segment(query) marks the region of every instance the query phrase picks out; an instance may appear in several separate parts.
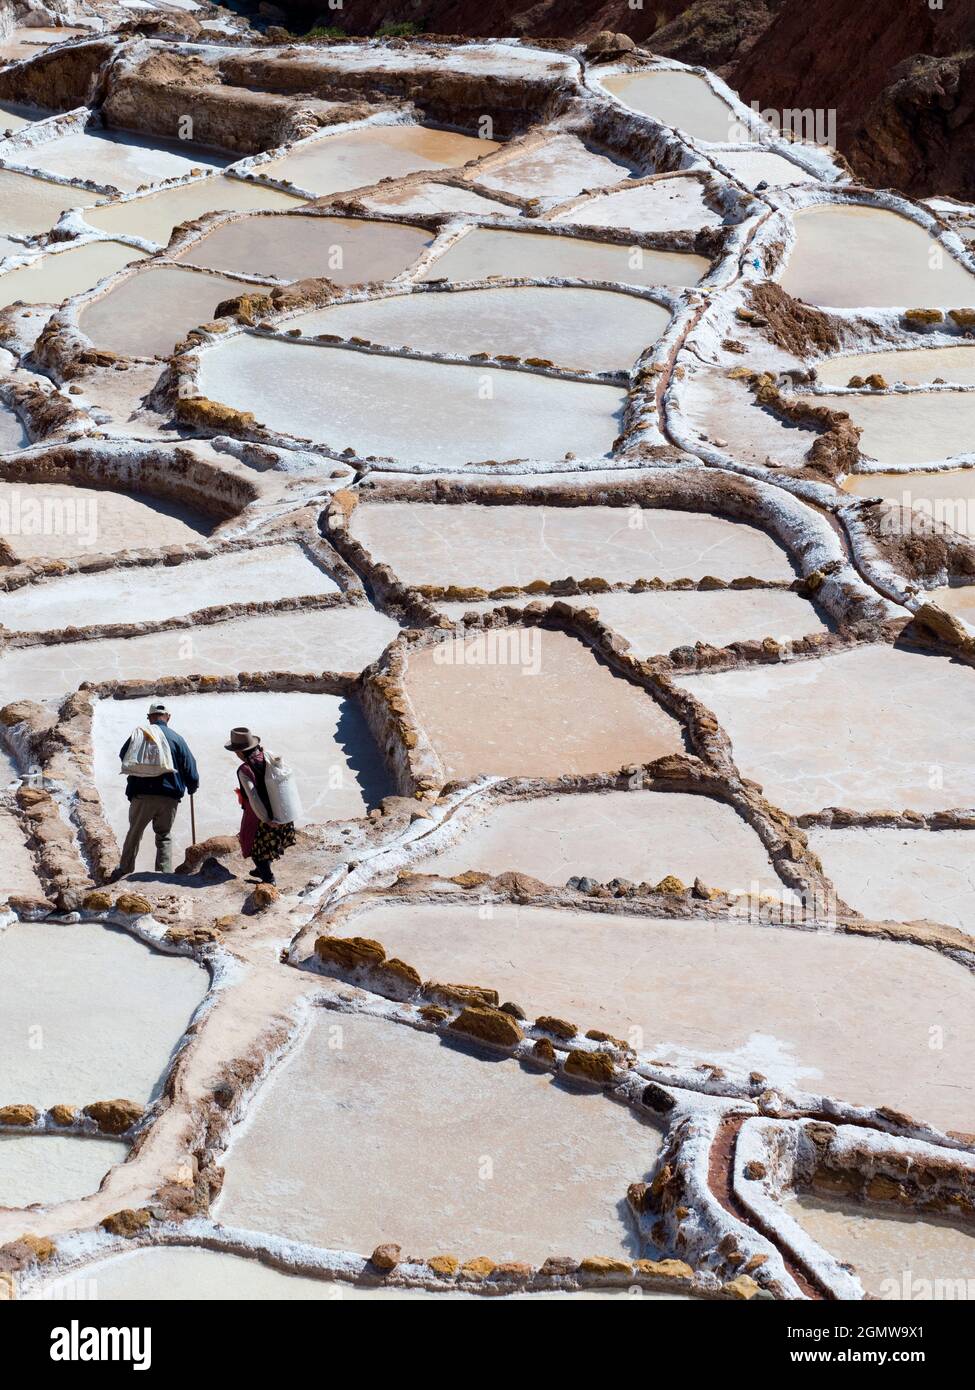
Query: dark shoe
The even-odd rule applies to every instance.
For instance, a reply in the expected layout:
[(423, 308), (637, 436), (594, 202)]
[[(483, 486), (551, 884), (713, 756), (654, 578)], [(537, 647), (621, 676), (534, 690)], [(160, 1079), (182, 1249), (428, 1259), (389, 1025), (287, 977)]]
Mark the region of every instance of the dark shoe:
[(268, 862), (263, 862), (255, 866), (255, 875), (259, 882), (267, 884), (275, 884), (276, 880), (273, 872)]
[(112, 884), (117, 882), (127, 875), (119, 865), (106, 879), (106, 884)]

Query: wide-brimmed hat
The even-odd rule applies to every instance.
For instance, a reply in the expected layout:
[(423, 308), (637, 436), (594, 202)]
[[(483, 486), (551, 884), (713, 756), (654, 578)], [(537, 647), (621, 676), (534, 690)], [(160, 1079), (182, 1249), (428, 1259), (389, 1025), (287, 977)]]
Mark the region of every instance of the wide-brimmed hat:
[(248, 752), (260, 746), (262, 740), (247, 727), (236, 727), (231, 730), (230, 741), (224, 745), (228, 751), (241, 752)]

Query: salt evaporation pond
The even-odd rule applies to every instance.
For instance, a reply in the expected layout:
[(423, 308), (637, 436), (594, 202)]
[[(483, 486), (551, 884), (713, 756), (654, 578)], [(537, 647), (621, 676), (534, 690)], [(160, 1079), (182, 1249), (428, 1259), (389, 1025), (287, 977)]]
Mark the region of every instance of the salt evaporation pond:
[(21, 697), (28, 690), (35, 701), (58, 701), (85, 681), (157, 679), (173, 675), (234, 675), (239, 672), (243, 653), (252, 653), (264, 669), (295, 672), (358, 671), (377, 659), (399, 630), (394, 621), (371, 607), (341, 606), (288, 611), (144, 634), (124, 639), (115, 638), (6, 649), (0, 659), (0, 705)]
[(67, 298), (91, 289), (98, 281), (145, 257), (148, 253), (120, 243), (109, 241), (94, 241), (81, 246), (42, 256), (28, 265), (14, 269), (0, 276), (0, 307), (16, 302), (59, 304)]
[(807, 453), (818, 437), (816, 432), (796, 424), (760, 404), (744, 381), (729, 377), (724, 372), (705, 369), (695, 371), (683, 382), (680, 397), (680, 410), (701, 439), (712, 444), (735, 459), (764, 466), (799, 467), (803, 465)]
[(971, 871), (975, 834), (966, 830), (918, 830), (888, 827), (856, 827), (831, 829), (812, 827), (807, 832), (810, 847), (819, 857), (838, 894), (850, 907), (872, 920), (916, 921), (927, 920), (955, 927), (975, 937), (975, 901), (972, 890)]
[[(5, 1061), (0, 1086), (0, 1104), (29, 1103), (42, 1110), (60, 1103), (81, 1107), (102, 1099), (125, 1098), (144, 1105), (158, 1094), (173, 1052), (208, 987), (208, 973), (189, 958), (160, 954), (123, 932), (90, 921), (66, 925), (45, 922), (17, 922), (0, 933), (0, 1047)], [(40, 1035), (43, 1047), (30, 1045)]]
[(519, 216), (519, 209), (497, 200), (485, 197), (468, 188), (430, 181), (406, 184), (396, 188), (381, 186), (369, 194), (358, 195), (365, 209), (403, 214), (442, 213), (467, 213), (486, 216)]
[(757, 149), (723, 151), (715, 153), (717, 160), (748, 188), (753, 189), (760, 183), (766, 183), (773, 187), (816, 181), (815, 176), (776, 152)]
[(891, 1209), (870, 1208), (828, 1199), (811, 1194), (801, 1194), (785, 1202), (785, 1210), (807, 1234), (838, 1261), (852, 1266), (867, 1295), (878, 1299), (915, 1300), (975, 1298), (975, 1230), (931, 1216), (914, 1216)]
[[(300, 1045), (273, 1071), (254, 1100), (224, 1159), (225, 1182), (214, 1213), (222, 1223), (367, 1255), (381, 1241), (393, 1241), (420, 1258), (442, 1253), (541, 1263), (550, 1253), (633, 1257), (642, 1252), (624, 1202), (628, 1184), (649, 1178), (660, 1147), (660, 1133), (631, 1109), (595, 1092), (570, 1089), (513, 1061), (486, 1060), (404, 1026), (376, 1019), (320, 1012)], [(480, 1166), (486, 1153), (492, 1157), (491, 1177)]]
[(948, 384), (975, 385), (975, 346), (955, 347), (894, 351), (833, 356), (816, 363), (817, 380), (826, 386), (848, 386), (851, 377), (858, 375), (864, 378), (877, 372), (891, 384), (919, 385), (932, 383), (939, 378)]
[(218, 306), (223, 301), (236, 298), (254, 288), (250, 283), (194, 269), (153, 265), (140, 274), (130, 276), (113, 285), (107, 292), (83, 305), (79, 315), (79, 328), (97, 346), (124, 355), (140, 357), (169, 356), (177, 342), (192, 328), (213, 320)]
[[(640, 687), (614, 674), (584, 644), (562, 633), (536, 628), (464, 639), (451, 639), (410, 653), (405, 684), (420, 726), (425, 730), (443, 765), (445, 780), (466, 779), (482, 774), (540, 777), (615, 771), (625, 764), (646, 762), (683, 749), (682, 728)], [(594, 709), (601, 711), (597, 722), (590, 715)]]
[(72, 207), (87, 207), (97, 196), (88, 190), (51, 182), (0, 168), (0, 232), (29, 236), (47, 231), (56, 224), (63, 212)]
[(126, 1158), (129, 1146), (118, 1141), (55, 1134), (23, 1135), (0, 1133), (0, 1207), (25, 1207), (37, 1203), (48, 1205), (78, 1199), (97, 1191), (109, 1169)]
[(83, 28), (32, 26), (17, 26), (9, 34), (0, 40), (0, 63), (27, 59), (46, 51), (53, 45), (90, 34), (91, 30)]
[(16, 151), (16, 162), (43, 173), (72, 178), (83, 176), (104, 187), (114, 187), (122, 192), (134, 192), (143, 185), (224, 167), (234, 157), (201, 150), (184, 143), (153, 139), (113, 130), (84, 130)]
[(836, 805), (863, 811), (908, 808), (923, 812), (975, 804), (975, 769), (967, 740), (958, 733), (969, 728), (975, 687), (975, 672), (941, 657), (874, 644), (811, 661), (679, 678), (681, 683), (710, 709), (731, 738), (735, 763), (743, 775), (760, 782), (769, 801), (794, 815)]
[(3, 540), (16, 562), (35, 557), (53, 558), (77, 557), (80, 553), (116, 553), (124, 548), (139, 549), (191, 543), (206, 535), (216, 522), (179, 504), (137, 493), (125, 493), (77, 486), (0, 480), (0, 518)]
[(795, 574), (786, 551), (760, 528), (714, 515), (663, 508), (637, 510), (596, 505), (570, 507), (389, 502), (360, 504), (351, 515), (350, 532), (377, 559), (389, 563), (404, 584), (479, 586), (489, 590), (506, 585), (526, 585), (536, 580), (601, 578), (612, 583), (631, 583), (641, 579), (700, 579), (710, 574), (726, 580), (748, 575), (764, 580), (793, 580)]
[(625, 73), (599, 79), (599, 85), (625, 104), (663, 124), (681, 129), (694, 139), (712, 143), (724, 143), (740, 140), (740, 119), (726, 101), (719, 97), (703, 77), (686, 71), (659, 69), (660, 70)]
[[(482, 811), (446, 850), (423, 858), (424, 870), (448, 877), (470, 869), (495, 874), (513, 870), (560, 887), (572, 876), (587, 876), (604, 883), (618, 877), (655, 883), (670, 873), (689, 884), (699, 877), (710, 886), (743, 892), (785, 892), (758, 837), (730, 806), (709, 798), (682, 793), (610, 791), (603, 793), (561, 795), (513, 801)], [(409, 932), (402, 947), (408, 949)]]
[[(0, 809), (0, 860), (3, 864), (3, 874), (0, 886), (0, 903), (11, 897), (41, 898), (45, 896), (34, 866), (33, 857), (27, 845), (19, 816), (6, 809)], [(3, 750), (0, 750), (0, 785), (20, 785), (16, 769)]]
[(0, 101), (0, 131), (11, 134), (50, 114), (44, 111), (5, 101)]
[(618, 433), (626, 392), (614, 386), (564, 381), (523, 372), (432, 362), (267, 339), (244, 333), (219, 343), (201, 355), (198, 379), (203, 396), (253, 413), (267, 428), (308, 439), (336, 451), (352, 446), (359, 455), (393, 456), (402, 462), (444, 466), (517, 457), (551, 460), (571, 451), (582, 457), (608, 455)]
[[(652, 1058), (689, 1068), (711, 1062), (742, 1081), (756, 1069), (774, 1086), (810, 1091), (864, 1106), (887, 1105), (944, 1128), (966, 1128), (971, 1122), (969, 1081), (975, 1060), (975, 981), (966, 968), (922, 946), (733, 921), (672, 920), (493, 903), (486, 919), (477, 904), (398, 903), (378, 905), (343, 922), (342, 934), (368, 936), (419, 971), (423, 979), (473, 982), (519, 1004), (530, 1019), (551, 1014), (571, 1021), (583, 1032), (595, 1028), (624, 1039)], [(929, 1048), (930, 1027), (944, 1027), (944, 1050)], [(864, 981), (870, 981), (871, 1008), (864, 1008)]]
[[(804, 598), (790, 591), (756, 590), (663, 591), (640, 593), (581, 594), (558, 599), (576, 608), (596, 608), (602, 621), (630, 643), (631, 652), (640, 659), (669, 652), (674, 648), (701, 642), (720, 647), (735, 641), (760, 640), (769, 635), (782, 642), (827, 629), (815, 608)], [(467, 612), (484, 613), (502, 606), (522, 607), (531, 602), (557, 600), (533, 595), (474, 602), (456, 601), (436, 604), (438, 611), (459, 622)]]
[[(164, 246), (168, 244), (174, 227), (216, 211), (282, 211), (302, 206), (302, 199), (258, 183), (217, 175), (121, 202), (99, 204), (85, 211), (85, 221), (94, 228), (111, 233), (137, 236)], [(75, 193), (76, 201), (81, 199), (82, 189)], [(90, 203), (93, 196), (89, 194), (85, 200)]]
[(721, 225), (722, 217), (708, 206), (703, 197), (703, 185), (697, 178), (677, 176), (660, 178), (633, 188), (596, 197), (558, 214), (556, 220), (583, 226), (596, 226), (628, 228), (638, 232), (688, 230)]
[(694, 254), (653, 250), (640, 247), (534, 232), (520, 232), (477, 227), (458, 239), (421, 274), (420, 280), (446, 279), (451, 282), (479, 281), (494, 277), (548, 278), (553, 277), (679, 288), (696, 285), (710, 270), (710, 261)]
[(864, 455), (886, 465), (936, 463), (959, 454), (975, 454), (975, 391), (936, 391), (905, 394), (845, 395), (837, 396), (818, 395), (800, 398), (836, 411), (847, 411), (853, 423), (861, 428), (860, 449)]
[(930, 591), (926, 594), (925, 598), (970, 624), (975, 625), (975, 586), (969, 585), (948, 586)]
[[(975, 468), (889, 473), (878, 472), (848, 475), (843, 483), (844, 490), (858, 497), (878, 497), (900, 506), (917, 509), (935, 521), (963, 535), (975, 537)], [(972, 437), (969, 433), (966, 443), (970, 452), (975, 452)], [(952, 591), (962, 597), (965, 590)], [(914, 402), (922, 398), (910, 397)]]
[(611, 157), (571, 134), (560, 134), (517, 154), (491, 170), (477, 174), (478, 184), (526, 198), (568, 199), (587, 189), (595, 189), (622, 182), (636, 172), (633, 166)]
[(17, 414), (11, 409), (0, 403), (0, 454), (17, 450), (27, 446), (30, 441)]
[(257, 215), (223, 224), (177, 257), (182, 264), (247, 275), (272, 276), (284, 281), (323, 276), (340, 285), (389, 280), (408, 268), (431, 242), (433, 235), (421, 229), (396, 223), (292, 214), (286, 219)]
[(877, 207), (834, 204), (822, 204), (798, 210), (794, 215), (795, 241), (779, 281), (788, 294), (811, 303), (835, 308), (965, 306), (975, 303), (975, 278), (920, 225), (896, 213)]
[[(265, 746), (295, 768), (303, 812), (297, 825), (361, 817), (390, 791), (382, 761), (359, 708), (353, 701), (334, 695), (299, 692), (240, 692), (175, 695), (165, 699), (172, 715), (171, 727), (186, 739), (198, 764), (201, 788), (195, 799), (197, 841), (216, 835), (236, 835), (241, 819), (236, 797), (238, 759), (224, 748), (233, 727), (249, 727), (261, 736)], [(107, 819), (121, 845), (129, 823), (124, 777), (120, 775), (119, 749), (146, 713), (146, 699), (99, 700), (93, 722), (94, 779)], [(174, 831), (177, 865), (190, 841), (189, 808), (185, 798)], [(151, 833), (146, 833), (137, 862), (138, 869), (153, 870), (155, 851)]]
[(265, 603), (277, 598), (338, 592), (335, 582), (307, 558), (305, 552), (296, 545), (282, 544), (221, 554), (206, 560), (187, 561), (180, 565), (119, 568), (40, 581), (4, 594), (4, 624), (12, 631), (56, 630), (83, 619), (85, 625), (139, 621), (156, 621), (230, 603)]
[(289, 322), (311, 336), (330, 332), (346, 338), (358, 336), (391, 349), (407, 345), (417, 351), (470, 356), (479, 352), (541, 358), (568, 369), (596, 371), (624, 371), (661, 336), (670, 321), (670, 311), (650, 300), (599, 289), (544, 287), (495, 288), (442, 292), (428, 291), (330, 307), (299, 315)]
[(451, 168), (481, 158), (499, 148), (496, 142), (447, 131), (412, 125), (376, 125), (341, 134), (319, 137), (260, 167), (260, 173), (274, 180), (288, 180), (297, 187), (320, 196), (374, 185), (384, 178), (399, 177), (420, 170)]

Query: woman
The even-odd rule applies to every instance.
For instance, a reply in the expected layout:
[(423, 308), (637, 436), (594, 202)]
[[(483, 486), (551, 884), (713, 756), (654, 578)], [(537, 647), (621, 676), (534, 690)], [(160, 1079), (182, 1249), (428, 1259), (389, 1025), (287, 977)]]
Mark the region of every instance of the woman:
[(224, 747), (237, 755), (240, 764), (237, 770), (238, 785), (237, 794), (242, 811), (239, 839), (243, 856), (252, 857), (255, 865), (254, 875), (261, 883), (274, 884), (276, 880), (270, 864), (296, 843), (294, 822), (279, 823), (274, 820), (266, 785), (267, 765), (260, 738), (246, 728), (232, 728), (230, 742)]

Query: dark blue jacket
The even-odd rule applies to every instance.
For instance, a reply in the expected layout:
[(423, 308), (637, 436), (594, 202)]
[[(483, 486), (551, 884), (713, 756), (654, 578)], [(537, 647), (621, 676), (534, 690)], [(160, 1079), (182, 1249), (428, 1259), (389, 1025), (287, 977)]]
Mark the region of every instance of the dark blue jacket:
[[(129, 800), (142, 796), (160, 796), (180, 800), (187, 790), (191, 795), (197, 791), (199, 784), (197, 764), (188, 746), (181, 736), (162, 723), (156, 723), (154, 727), (162, 731), (171, 746), (174, 770), (155, 777), (143, 777), (131, 776), (127, 778), (126, 795)], [(128, 738), (120, 751), (120, 758), (124, 761), (130, 741)]]

